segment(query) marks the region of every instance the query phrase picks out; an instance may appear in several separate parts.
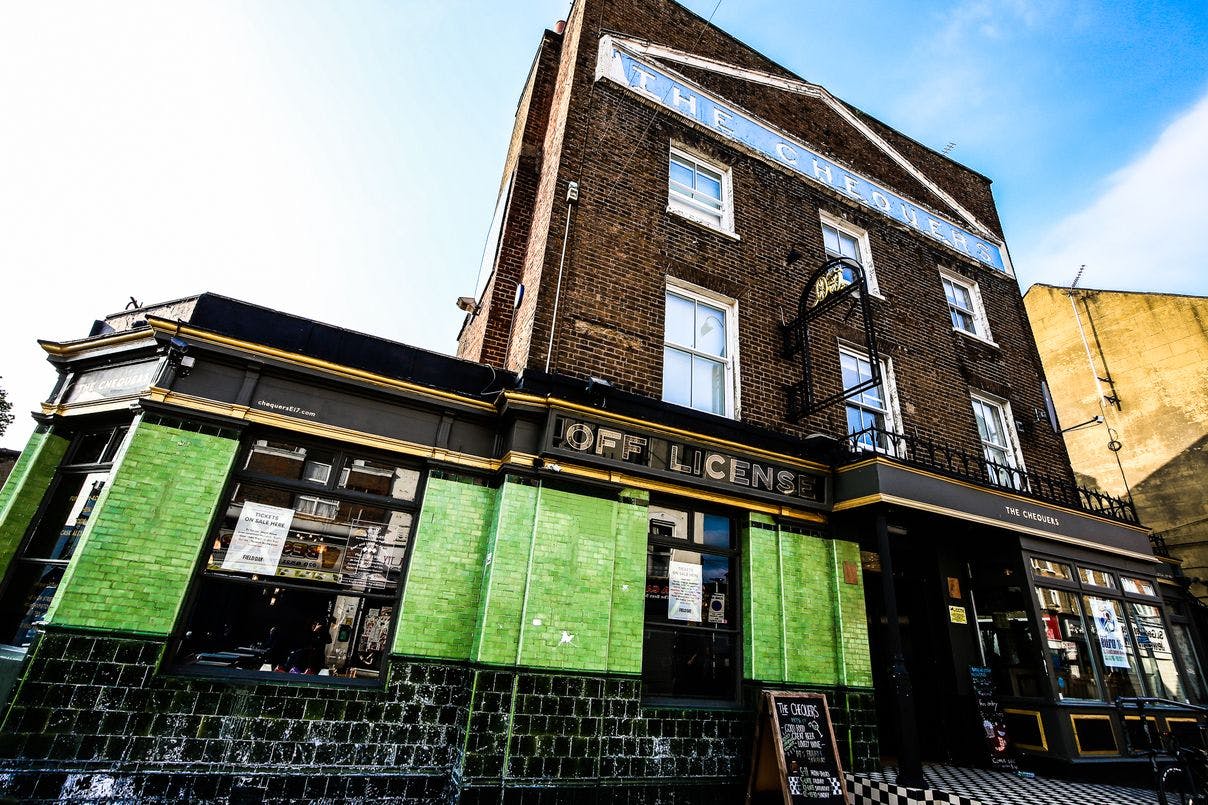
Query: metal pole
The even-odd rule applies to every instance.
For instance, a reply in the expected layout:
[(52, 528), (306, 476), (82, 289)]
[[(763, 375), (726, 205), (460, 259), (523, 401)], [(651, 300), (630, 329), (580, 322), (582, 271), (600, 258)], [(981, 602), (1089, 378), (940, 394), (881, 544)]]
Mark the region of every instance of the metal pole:
[(897, 785), (913, 788), (924, 788), (926, 783), (923, 773), (911, 683), (902, 649), (901, 636), (888, 528), (885, 515), (880, 513), (875, 517), (881, 566), (881, 579), (886, 619), (886, 640), (889, 657), (889, 672), (899, 723), (899, 740)]

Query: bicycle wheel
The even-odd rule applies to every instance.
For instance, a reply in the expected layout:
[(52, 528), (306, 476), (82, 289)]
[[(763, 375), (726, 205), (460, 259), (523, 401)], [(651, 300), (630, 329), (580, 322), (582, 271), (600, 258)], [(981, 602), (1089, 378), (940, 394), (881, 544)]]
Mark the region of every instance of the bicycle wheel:
[(1160, 802), (1163, 798), (1168, 805), (1208, 805), (1208, 796), (1204, 792), (1198, 791), (1188, 773), (1183, 767), (1173, 766), (1165, 770), (1159, 779), (1159, 792)]

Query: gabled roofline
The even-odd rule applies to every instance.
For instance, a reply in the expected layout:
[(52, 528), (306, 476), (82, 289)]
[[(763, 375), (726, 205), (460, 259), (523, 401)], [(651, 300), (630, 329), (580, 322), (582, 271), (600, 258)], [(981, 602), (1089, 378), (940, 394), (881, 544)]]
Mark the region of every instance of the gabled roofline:
[(784, 77), (735, 65), (642, 40), (617, 35), (612, 40), (630, 50), (653, 59), (666, 61), (821, 100), (829, 108), (895, 163), (983, 236), (1000, 243), (1001, 239), (995, 231), (980, 221), (976, 216), (867, 124), (849, 105), (839, 100), (824, 87), (801, 79)]

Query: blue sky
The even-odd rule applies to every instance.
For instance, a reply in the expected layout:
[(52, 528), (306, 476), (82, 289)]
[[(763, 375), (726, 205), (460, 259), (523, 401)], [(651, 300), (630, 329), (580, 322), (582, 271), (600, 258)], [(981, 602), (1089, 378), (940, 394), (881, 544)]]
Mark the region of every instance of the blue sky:
[[(93, 318), (122, 308), (131, 294), (146, 303), (209, 290), (441, 351), (452, 351), (460, 317), (453, 300), (472, 292), (518, 97), (542, 30), (567, 14), (567, 0), (396, 2), (281, 0), (84, 3), (0, 3), (0, 253), (7, 305), (0, 319), (0, 376), (19, 418), (0, 443), (19, 449), (33, 426), (28, 416), (54, 380), (34, 339), (81, 337)], [(689, 6), (723, 28), (782, 64), (934, 149), (956, 142), (951, 156), (991, 177), (1020, 284), (1069, 282), (1084, 262), (1084, 286), (1208, 294), (1208, 200), (1208, 4), (1201, 2), (1081, 2), (1077, 0), (959, 0), (910, 4), (820, 0), (689, 0)]]

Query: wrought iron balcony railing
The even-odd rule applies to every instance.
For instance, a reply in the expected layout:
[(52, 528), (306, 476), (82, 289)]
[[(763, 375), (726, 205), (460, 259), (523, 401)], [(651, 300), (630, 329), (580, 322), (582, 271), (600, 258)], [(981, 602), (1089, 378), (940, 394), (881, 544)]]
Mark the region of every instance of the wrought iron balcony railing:
[[(1010, 491), (1040, 501), (1064, 506), (1129, 524), (1140, 525), (1132, 500), (1119, 498), (1082, 487), (1065, 480), (988, 460), (984, 455), (977, 455), (956, 447), (921, 437), (891, 432), (880, 428), (871, 427), (850, 434), (845, 441), (847, 450), (852, 457), (873, 452), (883, 454), (904, 464), (923, 468), (956, 478)], [(1155, 543), (1155, 551), (1166, 547)]]

